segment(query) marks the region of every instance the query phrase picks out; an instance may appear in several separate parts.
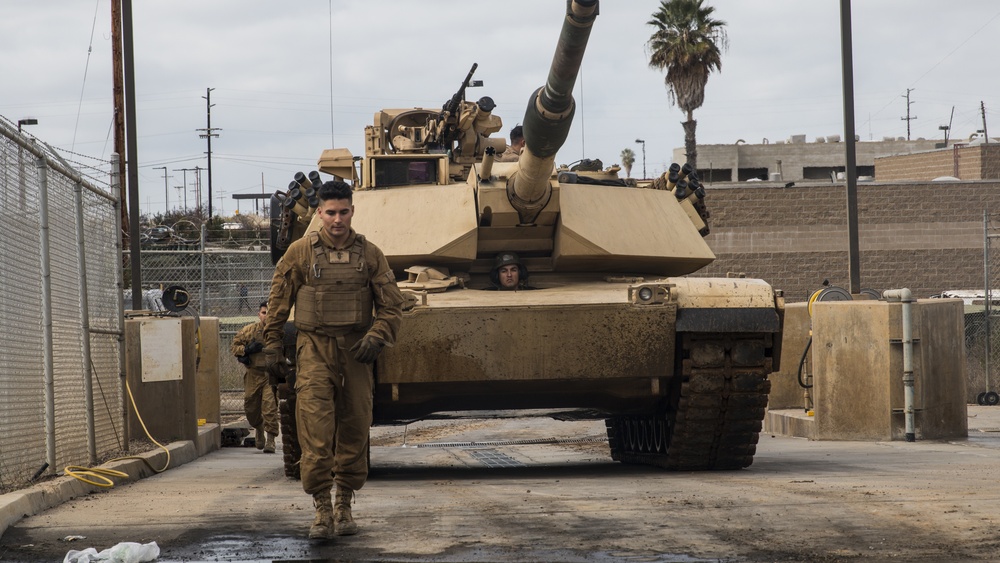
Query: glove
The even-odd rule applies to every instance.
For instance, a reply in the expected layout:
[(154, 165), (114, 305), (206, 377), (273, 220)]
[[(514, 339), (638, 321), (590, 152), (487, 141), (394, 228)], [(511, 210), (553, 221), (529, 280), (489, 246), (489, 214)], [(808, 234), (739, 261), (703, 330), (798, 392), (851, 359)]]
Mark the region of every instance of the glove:
[(350, 351), (355, 353), (353, 358), (358, 362), (366, 364), (372, 364), (377, 358), (385, 344), (384, 342), (374, 336), (366, 335), (351, 347)]
[(257, 341), (253, 341), (244, 347), (245, 353), (248, 356), (257, 353), (261, 352), (263, 349), (263, 344)]
[(287, 379), (291, 372), (291, 368), (280, 349), (262, 350), (265, 355), (265, 368), (269, 374), (281, 380)]
[(248, 355), (245, 354), (240, 356), (236, 356), (236, 360), (240, 363), (246, 366), (248, 366), (250, 362), (250, 359)]

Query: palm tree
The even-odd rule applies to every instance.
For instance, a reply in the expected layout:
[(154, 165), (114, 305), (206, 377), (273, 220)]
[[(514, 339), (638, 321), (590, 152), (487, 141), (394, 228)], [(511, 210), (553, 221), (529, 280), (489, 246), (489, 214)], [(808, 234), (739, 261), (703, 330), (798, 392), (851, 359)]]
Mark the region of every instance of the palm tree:
[(631, 169), (635, 161), (635, 154), (633, 150), (629, 148), (624, 148), (620, 155), (623, 166), (626, 172), (626, 177), (630, 177)]
[(695, 132), (697, 123), (693, 117), (693, 111), (704, 103), (704, 91), (709, 75), (713, 70), (721, 72), (721, 51), (729, 47), (724, 21), (716, 20), (711, 17), (714, 11), (713, 7), (703, 5), (703, 0), (661, 0), (660, 6), (647, 24), (657, 28), (647, 43), (650, 58), (649, 67), (659, 70), (666, 70), (665, 82), (671, 104), (675, 104), (686, 113), (687, 121), (682, 123), (685, 134), (685, 148), (688, 162), (697, 170), (697, 153)]

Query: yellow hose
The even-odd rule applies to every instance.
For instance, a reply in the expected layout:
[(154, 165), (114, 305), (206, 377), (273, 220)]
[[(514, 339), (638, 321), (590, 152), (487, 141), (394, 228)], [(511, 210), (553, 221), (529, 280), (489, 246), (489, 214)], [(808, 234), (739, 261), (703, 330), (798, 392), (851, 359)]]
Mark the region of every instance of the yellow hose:
[[(113, 487), (114, 483), (109, 477), (129, 478), (128, 474), (120, 471), (102, 468), (89, 468), (72, 465), (64, 468), (64, 473), (89, 484), (105, 488)], [(131, 404), (140, 423), (147, 437), (155, 444), (165, 451), (167, 458), (165, 464), (161, 469), (157, 469), (151, 465), (147, 459), (139, 456), (128, 456), (111, 459), (105, 463), (124, 460), (135, 459), (142, 461), (155, 473), (161, 473), (169, 467), (170, 461), (170, 453), (168, 449), (153, 438), (149, 432), (138, 410), (127, 380), (125, 384)]]
[(822, 293), (823, 289), (821, 289), (814, 292), (810, 297), (808, 301), (807, 310), (809, 316), (811, 319), (813, 307), (813, 303), (817, 300), (820, 294)]

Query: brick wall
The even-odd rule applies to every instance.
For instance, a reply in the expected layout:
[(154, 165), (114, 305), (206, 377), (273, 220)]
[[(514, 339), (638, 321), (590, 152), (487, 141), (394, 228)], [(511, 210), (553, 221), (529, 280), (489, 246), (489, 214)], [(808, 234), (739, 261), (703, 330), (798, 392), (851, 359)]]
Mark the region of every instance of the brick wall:
[[(880, 290), (907, 287), (918, 297), (926, 297), (947, 289), (975, 289), (983, 286), (983, 213), (986, 208), (1000, 209), (1000, 181), (946, 183), (866, 184), (858, 185), (858, 211), (861, 286)], [(717, 256), (717, 261), (693, 275), (717, 276), (736, 271), (765, 280), (784, 291), (789, 301), (803, 301), (827, 279), (836, 286), (850, 287), (845, 185), (818, 184), (785, 188), (778, 186), (709, 186), (706, 203), (711, 214), (711, 233), (706, 240)]]
[(875, 158), (875, 179), (880, 182), (914, 181), (929, 181), (939, 177), (952, 176), (965, 180), (996, 179), (1000, 178), (1000, 144), (986, 144), (988, 145), (959, 146), (941, 150)]

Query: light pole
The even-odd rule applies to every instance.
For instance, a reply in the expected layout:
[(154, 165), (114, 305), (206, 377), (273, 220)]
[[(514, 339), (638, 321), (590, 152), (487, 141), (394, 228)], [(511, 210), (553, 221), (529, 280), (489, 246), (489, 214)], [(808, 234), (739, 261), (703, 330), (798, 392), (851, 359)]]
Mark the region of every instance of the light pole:
[(27, 125), (36, 125), (38, 122), (38, 120), (34, 118), (24, 118), (17, 121), (18, 132), (20, 133), (22, 130), (22, 126)]
[(645, 140), (636, 138), (635, 142), (642, 145), (643, 170), (643, 179), (647, 179), (646, 172), (646, 157), (645, 144)]

